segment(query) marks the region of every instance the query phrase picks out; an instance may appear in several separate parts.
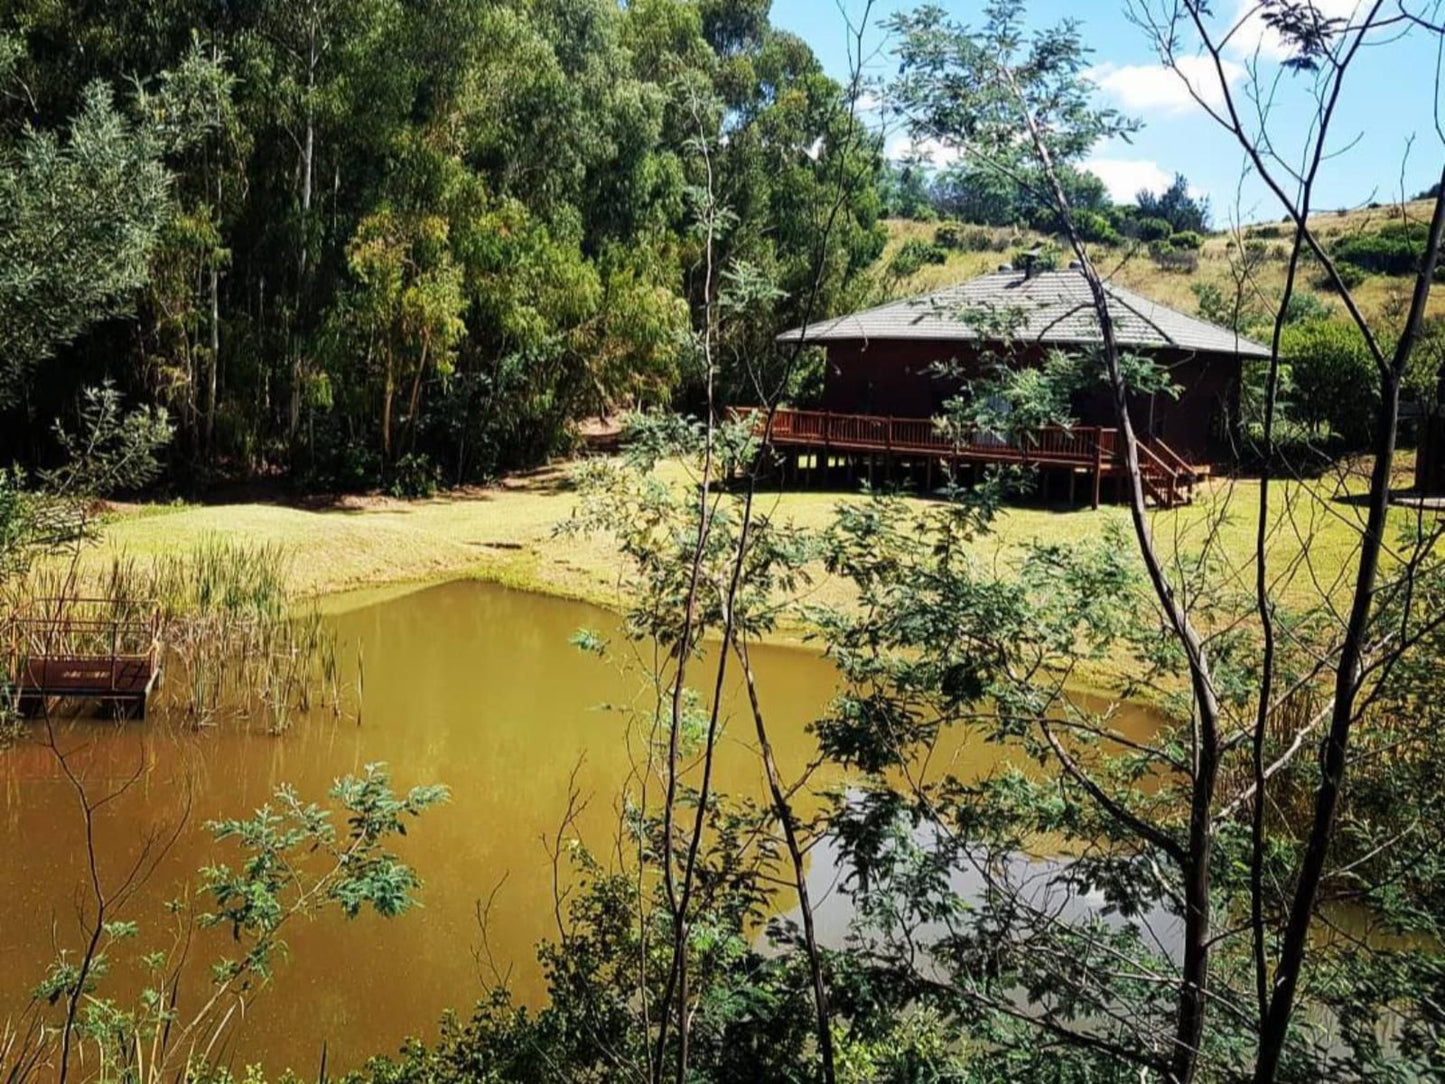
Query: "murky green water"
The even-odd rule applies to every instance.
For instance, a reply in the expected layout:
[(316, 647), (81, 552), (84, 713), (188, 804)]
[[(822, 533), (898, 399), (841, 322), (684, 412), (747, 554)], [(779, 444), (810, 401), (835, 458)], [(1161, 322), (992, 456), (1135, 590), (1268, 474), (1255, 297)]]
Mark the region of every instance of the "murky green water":
[[(520, 997), (535, 1003), (544, 995), (534, 946), (553, 933), (551, 868), (541, 838), (557, 831), (572, 775), (589, 803), (577, 826), (590, 847), (608, 853), (617, 828), (617, 799), (640, 752), (623, 715), (600, 707), (638, 698), (637, 681), (568, 644), (577, 628), (615, 629), (616, 618), (596, 608), (467, 581), (420, 589), (336, 615), (342, 658), (365, 660), (361, 720), (310, 719), (279, 738), (235, 720), (201, 732), (157, 717), (123, 725), (83, 717), (62, 724), (58, 736), (90, 788), (100, 790), (140, 774), (134, 786), (100, 813), (97, 834), (106, 878), (122, 878), (150, 840), (181, 832), (123, 914), (142, 923), (137, 951), (164, 941), (162, 905), (192, 879), (198, 866), (236, 854), (212, 843), (202, 824), (209, 818), (249, 813), (285, 781), (319, 799), (334, 778), (376, 760), (390, 763), (397, 786), (439, 781), (452, 787), (451, 803), (426, 815), (401, 848), (425, 878), (424, 909), (396, 920), (331, 918), (290, 928), (275, 983), (251, 1004), (226, 1053), (238, 1065), (253, 1062), (315, 1075), (325, 1040), (332, 1070), (353, 1067), (365, 1054), (391, 1050), (407, 1035), (434, 1036), (443, 1009), (467, 1010), (481, 992), (473, 950), (480, 945), (477, 902), (493, 893), (489, 945)], [(48, 746), (33, 740), (0, 755), (0, 849), (0, 1021), (17, 1013), (58, 946), (78, 945), (77, 903), (85, 887), (83, 827), (74, 795)], [(813, 751), (803, 726), (824, 706), (835, 685), (830, 664), (807, 651), (766, 647), (754, 659), (781, 769), (791, 778)], [(736, 713), (719, 755), (716, 784), (725, 792), (763, 794), (750, 719)], [(944, 753), (967, 773), (985, 771), (997, 755), (992, 747), (964, 747)], [(229, 951), (226, 933), (201, 933), (192, 955), (210, 960)]]

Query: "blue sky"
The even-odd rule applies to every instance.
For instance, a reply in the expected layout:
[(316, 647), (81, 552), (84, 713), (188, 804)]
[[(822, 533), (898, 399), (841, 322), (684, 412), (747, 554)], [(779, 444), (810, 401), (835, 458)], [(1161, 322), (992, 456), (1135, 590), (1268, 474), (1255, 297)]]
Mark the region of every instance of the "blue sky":
[[(1140, 187), (1156, 188), (1180, 171), (1213, 202), (1216, 226), (1278, 218), (1283, 211), (1257, 178), (1242, 177), (1244, 160), (1232, 138), (1191, 101), (1176, 75), (1161, 68), (1147, 35), (1126, 18), (1123, 0), (1036, 0), (1028, 6), (1030, 22), (1043, 27), (1069, 16), (1081, 21), (1083, 38), (1091, 47), (1101, 99), (1145, 124), (1129, 144), (1118, 140), (1095, 149), (1089, 166), (1105, 180), (1117, 200), (1129, 200)], [(1438, 180), (1445, 151), (1435, 127), (1437, 43), (1418, 30), (1404, 36), (1380, 30), (1360, 54), (1348, 78), (1333, 129), (1332, 158), (1323, 168), (1314, 203), (1328, 209), (1398, 198), (1402, 188), (1411, 196)], [(839, 4), (855, 19), (862, 11), (863, 0), (773, 0), (773, 22), (807, 40), (832, 75), (843, 79), (849, 72), (849, 36)], [(1229, 55), (1232, 90), (1238, 94), (1249, 81), (1252, 66), (1265, 81), (1275, 81), (1284, 49), (1251, 14), (1257, 0), (1214, 0), (1220, 31), (1246, 20)], [(1277, 84), (1270, 133), (1283, 156), (1297, 159), (1314, 112), (1308, 76), (1284, 76)], [(875, 25), (867, 35), (871, 74), (884, 79), (897, 68), (881, 29)], [(964, 23), (981, 21), (982, 0), (936, 0)], [(1200, 60), (1192, 77), (1199, 90), (1219, 96), (1212, 65)], [(1349, 17), (1357, 0), (1312, 0), (1323, 13)], [(875, 24), (893, 12), (913, 6), (913, 0), (875, 2)], [(902, 132), (889, 136), (893, 153), (907, 150)]]

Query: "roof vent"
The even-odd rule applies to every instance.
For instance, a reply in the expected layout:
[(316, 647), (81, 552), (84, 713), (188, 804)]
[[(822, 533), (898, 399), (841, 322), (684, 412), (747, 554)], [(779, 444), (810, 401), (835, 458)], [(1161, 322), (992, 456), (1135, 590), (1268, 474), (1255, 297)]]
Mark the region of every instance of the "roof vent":
[(1013, 271), (1012, 265), (1008, 263), (1003, 263), (998, 266), (998, 271), (1007, 273)]
[(1083, 269), (1082, 261), (1074, 260), (1069, 263), (1068, 267), (1070, 271), (1082, 271)]
[(1041, 245), (1035, 245), (1026, 252), (1020, 254), (1016, 261), (1024, 272), (1026, 279), (1031, 279), (1042, 270), (1042, 249)]

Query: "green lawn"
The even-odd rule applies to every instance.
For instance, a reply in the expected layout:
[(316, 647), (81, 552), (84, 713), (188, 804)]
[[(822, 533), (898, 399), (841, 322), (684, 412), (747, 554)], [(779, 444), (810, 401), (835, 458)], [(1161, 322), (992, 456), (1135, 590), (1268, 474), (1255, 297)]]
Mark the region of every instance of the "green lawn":
[[(253, 544), (276, 544), (288, 554), (290, 584), (301, 595), (330, 596), (360, 588), (468, 576), (616, 606), (621, 572), (618, 556), (606, 540), (555, 539), (552, 530), (570, 515), (577, 501), (564, 466), (517, 477), (497, 487), (413, 502), (354, 498), (316, 507), (263, 503), (119, 508), (106, 524), (100, 545), (85, 558), (95, 568), (121, 553), (140, 559), (189, 547), (214, 534)], [(1324, 590), (1339, 594), (1348, 588), (1349, 567), (1364, 509), (1347, 498), (1362, 489), (1363, 477), (1276, 484), (1271, 505), (1271, 557), (1283, 601), (1294, 606), (1309, 604)], [(1252, 590), (1254, 539), (1259, 488), (1256, 481), (1218, 479), (1209, 484), (1191, 507), (1153, 513), (1150, 519), (1162, 552), (1174, 559), (1193, 560), (1209, 536), (1223, 564), (1220, 574), (1236, 578), (1241, 590)], [(1108, 505), (1100, 510), (1015, 507), (1002, 514), (995, 536), (980, 543), (982, 557), (1008, 562), (1028, 540), (1063, 542), (1097, 536), (1110, 520), (1128, 522), (1125, 508)], [(863, 499), (835, 492), (797, 491), (763, 495), (761, 508), (806, 527), (823, 527), (839, 502)], [(846, 587), (821, 577), (812, 589), (816, 601), (846, 602)], [(1415, 527), (1419, 514), (1399, 507), (1391, 513), (1395, 531)]]

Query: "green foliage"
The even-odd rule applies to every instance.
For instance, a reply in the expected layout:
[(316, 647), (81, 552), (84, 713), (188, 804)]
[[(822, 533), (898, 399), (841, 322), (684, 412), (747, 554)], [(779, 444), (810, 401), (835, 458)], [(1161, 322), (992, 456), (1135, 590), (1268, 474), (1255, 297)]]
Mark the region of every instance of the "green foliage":
[(1132, 221), (1130, 228), (1133, 235), (1143, 242), (1149, 243), (1169, 240), (1173, 232), (1173, 225), (1166, 219), (1155, 217), (1145, 217)]
[[(966, 159), (942, 171), (935, 183), (936, 201), (944, 212), (964, 222), (999, 227), (1026, 227), (1047, 232), (1059, 231), (1061, 223), (1036, 170), (1024, 163), (1022, 173), (1002, 172), (987, 163)], [(1112, 222), (1112, 205), (1102, 184), (1094, 174), (1066, 164), (1061, 170), (1061, 179), (1076, 216), (1101, 216), (1090, 220), (1099, 236), (1091, 239), (1105, 242), (1110, 240), (1103, 223)]]
[(1170, 246), (1175, 249), (1182, 250), (1197, 251), (1202, 248), (1204, 238), (1197, 232), (1186, 230), (1173, 233), (1169, 238)]
[(1177, 174), (1171, 184), (1164, 192), (1157, 194), (1147, 190), (1139, 192), (1135, 201), (1139, 219), (1156, 219), (1166, 221), (1173, 232), (1207, 233), (1210, 225), (1210, 208), (1208, 199), (1190, 195), (1188, 180), (1181, 174)]
[(122, 117), (106, 87), (95, 83), (86, 89), (65, 134), (27, 128), (17, 140), (0, 141), (0, 408), (13, 405), (38, 367), (95, 322), (132, 311), (135, 292), (146, 280), (149, 261), (170, 211), (167, 175), (159, 160), (160, 148), (154, 134)]
[(435, 495), (438, 487), (438, 468), (425, 454), (407, 453), (401, 457), (393, 467), (388, 491), (392, 496), (400, 498), (427, 498)]
[(81, 498), (93, 498), (142, 487), (153, 481), (162, 469), (156, 455), (169, 443), (174, 432), (164, 408), (145, 408), (124, 412), (120, 395), (108, 381), (97, 388), (83, 388), (77, 430), (73, 433), (58, 421), (55, 426), (55, 441), (66, 459), (62, 466), (41, 476), (50, 494)]
[[(8, 410), (0, 430), (3, 451), (38, 460), (52, 455), (31, 419), (71, 414), (79, 388), (110, 374), (129, 401), (166, 406), (177, 425), (170, 470), (178, 480), (287, 470), (303, 486), (386, 486), (401, 456), (426, 455), (448, 483), (475, 480), (567, 450), (580, 417), (698, 399), (697, 373), (686, 345), (702, 314), (701, 243), (690, 204), (706, 173), (696, 148), (706, 142), (716, 190), (726, 194), (727, 220), (715, 234), (717, 267), (748, 263), (782, 291), (755, 323), (733, 322), (718, 353), (730, 391), (748, 386), (739, 359), (767, 354), (778, 329), (840, 312), (856, 301), (860, 271), (881, 255), (884, 165), (875, 140), (852, 125), (843, 95), (802, 42), (770, 25), (765, 7), (658, 0), (620, 6), (604, 0), (467, 0), (420, 6), (389, 0), (265, 1), (217, 13), (184, 2), (151, 12), (76, 10), (23, 0), (15, 21), (30, 37), (4, 36), (0, 77), (25, 79), (0, 95), (1, 236), (0, 349), (9, 404), (23, 391), (30, 411)], [(133, 122), (113, 104), (104, 86), (136, 85)], [(850, 179), (837, 216), (822, 213), (841, 169)], [(53, 213), (65, 233), (57, 248), (44, 217)], [(35, 368), (56, 350), (64, 364)]]
[[(1191, 287), (1201, 317), (1220, 326), (1268, 341), (1272, 336), (1277, 310), (1272, 310), (1252, 291), (1237, 292), (1231, 295), (1212, 283), (1193, 283)], [(1296, 290), (1285, 307), (1284, 324), (1289, 325), (1329, 319), (1333, 314), (1332, 308), (1317, 295)]]
[(66, 456), (60, 466), (40, 473), (38, 486), (32, 485), (19, 468), (0, 470), (0, 587), (25, 573), (38, 557), (63, 551), (92, 537), (90, 507), (96, 499), (148, 484), (161, 470), (157, 455), (170, 440), (172, 430), (164, 410), (141, 409), (124, 413), (119, 393), (107, 382), (97, 388), (83, 388), (77, 429), (73, 432), (57, 422), (54, 437)]
[[(1352, 234), (1339, 239), (1332, 245), (1332, 256), (1339, 262), (1363, 272), (1397, 276), (1415, 274), (1421, 267), (1428, 242), (1428, 226), (1424, 223), (1393, 222), (1382, 226), (1373, 232)], [(1358, 283), (1347, 281), (1347, 285), (1353, 286)]]
[(1112, 245), (1120, 243), (1121, 236), (1110, 217), (1099, 211), (1083, 208), (1074, 214), (1074, 225), (1081, 239), (1087, 242)]
[[(166, 907), (176, 925), (163, 949), (139, 952), (142, 925), (126, 918), (96, 919), (93, 942), (80, 952), (61, 950), (32, 994), (56, 1018), (44, 1020), (38, 1046), (19, 1045), (16, 1080), (32, 1079), (23, 1065), (31, 1058), (46, 1066), (99, 1060), (85, 1078), (103, 1083), (178, 1078), (216, 1082), (232, 1081), (229, 1072), (208, 1069), (196, 1053), (220, 1039), (236, 1008), (275, 977), (274, 961), (283, 946), (282, 935), (288, 923), (334, 911), (352, 919), (366, 909), (393, 918), (413, 907), (420, 877), (386, 848), (391, 839), (406, 832), (406, 823), (447, 798), (444, 786), (418, 786), (403, 795), (393, 792), (385, 765), (367, 765), (361, 775), (341, 778), (330, 788), (335, 810), (304, 801), (287, 785), (251, 817), (211, 822), (208, 827), (218, 844), (234, 843), (244, 854), (238, 866), (218, 865), (199, 870), (204, 911), (196, 915), (188, 898), (177, 899)], [(187, 958), (207, 945), (200, 933), (210, 928), (225, 931), (224, 953), (210, 966), (211, 989), (195, 993), (180, 978)], [(138, 964), (144, 987), (131, 1001), (107, 990), (107, 982), (123, 957)], [(259, 1072), (246, 1072), (246, 1082), (262, 1080)], [(116, 906), (116, 897), (101, 897), (107, 906)]]
[(930, 173), (926, 164), (919, 161), (896, 162), (891, 159), (885, 162), (880, 184), (880, 198), (882, 202), (882, 213), (890, 217), (921, 221), (931, 221), (937, 217), (933, 202)]
[(1287, 327), (1281, 341), (1281, 354), (1289, 366), (1287, 398), (1299, 420), (1319, 434), (1338, 434), (1349, 447), (1363, 447), (1369, 441), (1378, 404), (1378, 385), (1375, 364), (1357, 328), (1338, 320), (1314, 320)]
[(1007, 237), (1001, 233), (979, 226), (966, 226), (961, 223), (947, 223), (939, 226), (935, 233), (935, 244), (946, 249), (971, 252), (1002, 251), (1007, 248)]
[(941, 265), (947, 262), (947, 249), (941, 245), (918, 240), (910, 240), (902, 245), (890, 263), (890, 272), (899, 277), (909, 277), (927, 265)]

